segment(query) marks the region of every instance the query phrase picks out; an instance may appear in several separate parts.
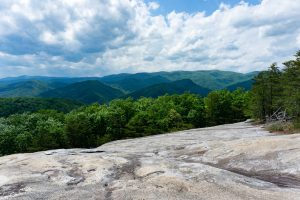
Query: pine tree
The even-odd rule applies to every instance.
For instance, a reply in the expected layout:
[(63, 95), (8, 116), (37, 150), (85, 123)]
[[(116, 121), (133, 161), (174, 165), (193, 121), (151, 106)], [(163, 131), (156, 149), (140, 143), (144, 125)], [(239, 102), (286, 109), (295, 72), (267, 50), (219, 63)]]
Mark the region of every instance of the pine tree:
[(288, 111), (289, 114), (294, 118), (296, 122), (300, 122), (300, 52), (299, 50), (295, 56), (296, 58), (295, 60), (291, 60), (284, 63), (283, 63), (285, 67), (284, 70), (283, 80), (284, 98), (284, 103), (285, 107)]
[(282, 97), (281, 80), (281, 73), (276, 63), (274, 63), (269, 67), (268, 71), (264, 71), (258, 74), (255, 78), (255, 82), (252, 89), (251, 93), (252, 97), (252, 113), (253, 117), (257, 119), (266, 120), (266, 117), (270, 117), (275, 111), (279, 109), (282, 104), (281, 95)]

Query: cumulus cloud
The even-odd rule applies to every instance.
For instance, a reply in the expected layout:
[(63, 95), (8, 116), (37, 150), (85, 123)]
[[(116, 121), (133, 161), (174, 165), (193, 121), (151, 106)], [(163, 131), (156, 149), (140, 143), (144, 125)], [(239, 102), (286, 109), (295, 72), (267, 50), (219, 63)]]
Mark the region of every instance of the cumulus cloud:
[(264, 69), (272, 62), (281, 62), (290, 58), (300, 47), (300, 3), (293, 0), (263, 0), (257, 5), (249, 5), (243, 1), (237, 5), (232, 6), (221, 4), (218, 10), (207, 16), (204, 12), (192, 13), (194, 14), (172, 12), (166, 15), (155, 15), (151, 12), (160, 7), (156, 1), (146, 3), (142, 0), (44, 0), (2, 0), (0, 4), (0, 76), (14, 76), (23, 74), (36, 75), (69, 76), (99, 76), (114, 73), (148, 71), (158, 71), (215, 69), (245, 72)]

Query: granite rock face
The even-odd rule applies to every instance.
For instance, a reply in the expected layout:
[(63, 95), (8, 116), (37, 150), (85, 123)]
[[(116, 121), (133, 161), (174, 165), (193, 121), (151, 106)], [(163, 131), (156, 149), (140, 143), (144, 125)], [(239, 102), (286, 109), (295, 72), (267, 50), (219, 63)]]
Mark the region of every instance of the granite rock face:
[(26, 154), (18, 154), (0, 157), (0, 199), (18, 199), (22, 200), (31, 199), (97, 199), (101, 200), (126, 199), (146, 199), (182, 199), (186, 200), (193, 199), (212, 199), (225, 200), (244, 199), (279, 200), (300, 199), (300, 134), (288, 135), (277, 135), (271, 134), (258, 127), (246, 123), (233, 124), (178, 132), (174, 133), (134, 139), (111, 142), (94, 149), (81, 149), (55, 150)]

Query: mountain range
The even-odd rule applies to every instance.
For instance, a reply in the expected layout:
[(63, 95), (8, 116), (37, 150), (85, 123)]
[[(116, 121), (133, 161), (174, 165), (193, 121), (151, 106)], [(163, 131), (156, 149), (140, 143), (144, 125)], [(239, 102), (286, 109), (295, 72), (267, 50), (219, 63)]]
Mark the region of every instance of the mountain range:
[(44, 92), (44, 93), (40, 94), (41, 97), (50, 98), (54, 98), (73, 99), (87, 104), (95, 102), (103, 103), (111, 101), (113, 99), (118, 98), (124, 95), (125, 94), (121, 91), (104, 84), (99, 81), (95, 80), (89, 80), (87, 81), (79, 82), (75, 83), (59, 88)]
[(253, 72), (245, 74), (241, 73), (227, 71), (211, 70), (203, 71), (185, 71), (163, 72), (146, 73), (126, 74), (127, 73), (106, 76), (102, 77), (57, 77), (35, 76), (29, 76), (11, 77), (0, 79), (0, 97), (31, 97), (54, 98), (59, 98), (75, 100), (84, 103), (91, 103), (95, 102), (104, 103), (116, 98), (131, 97), (135, 98), (144, 97), (155, 97), (167, 94), (181, 94), (185, 92), (190, 92), (206, 96), (210, 91), (222, 89), (234, 90), (240, 87), (248, 90), (252, 87), (253, 79), (259, 72)]
[(188, 79), (185, 79), (181, 80), (165, 83), (156, 84), (136, 91), (125, 96), (130, 97), (137, 99), (141, 97), (150, 97), (154, 98), (167, 94), (171, 94), (169, 95), (176, 94), (183, 94), (184, 92), (188, 92), (201, 95), (202, 96), (206, 96), (211, 90), (200, 86), (194, 83), (192, 80)]

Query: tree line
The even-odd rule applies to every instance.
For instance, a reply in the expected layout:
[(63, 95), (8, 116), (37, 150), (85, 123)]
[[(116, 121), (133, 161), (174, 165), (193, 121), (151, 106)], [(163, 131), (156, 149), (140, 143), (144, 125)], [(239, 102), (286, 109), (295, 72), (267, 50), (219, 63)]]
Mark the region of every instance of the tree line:
[(55, 110), (44, 110), (15, 114), (0, 118), (0, 155), (4, 155), (23, 152), (31, 152), (51, 149), (66, 148), (89, 148), (96, 147), (110, 141), (121, 139), (139, 137), (193, 128), (197, 128), (209, 126), (242, 121), (247, 118), (249, 97), (249, 93), (240, 89), (232, 92), (226, 90), (214, 91), (204, 98), (194, 94), (187, 93), (180, 95), (166, 95), (156, 98), (141, 98), (135, 101), (131, 98), (114, 100), (107, 104), (94, 104), (86, 106), (82, 106), (67, 113), (65, 113)]
[(300, 50), (296, 54), (294, 59), (283, 63), (283, 67), (284, 68), (280, 69), (275, 62), (267, 70), (260, 73), (255, 78), (255, 82), (250, 93), (251, 98), (250, 105), (251, 114), (253, 118), (258, 120), (265, 121), (274, 114), (277, 110), (285, 111), (287, 114), (287, 119), (292, 121), (295, 127), (300, 127)]
[(49, 109), (56, 110), (62, 112), (67, 113), (79, 107), (83, 106), (83, 103), (78, 102), (73, 100), (63, 99), (47, 98), (43, 98), (21, 97), (17, 97), (15, 98), (0, 98), (0, 117), (6, 117), (13, 114), (28, 112), (34, 112), (45, 109)]

